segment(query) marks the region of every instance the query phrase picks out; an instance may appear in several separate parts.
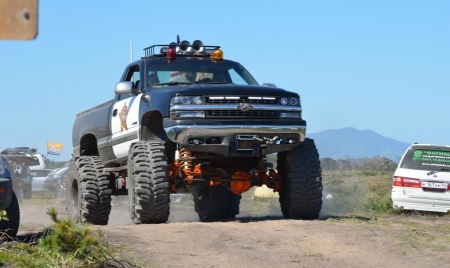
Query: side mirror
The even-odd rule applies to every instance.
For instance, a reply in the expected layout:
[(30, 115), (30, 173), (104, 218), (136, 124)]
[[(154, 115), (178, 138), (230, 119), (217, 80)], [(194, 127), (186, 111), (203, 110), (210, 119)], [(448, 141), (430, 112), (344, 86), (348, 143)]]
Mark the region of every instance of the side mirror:
[(133, 82), (129, 81), (121, 81), (123, 82), (118, 82), (115, 87), (115, 93), (119, 95), (136, 94), (140, 93), (139, 90), (138, 90), (134, 87)]

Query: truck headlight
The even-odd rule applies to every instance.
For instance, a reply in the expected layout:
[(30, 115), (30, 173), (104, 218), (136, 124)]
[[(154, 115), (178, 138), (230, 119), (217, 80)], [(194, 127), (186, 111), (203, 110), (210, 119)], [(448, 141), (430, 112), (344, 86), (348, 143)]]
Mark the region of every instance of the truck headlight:
[(194, 104), (196, 105), (203, 104), (203, 98), (200, 96), (176, 96), (171, 99), (171, 105), (181, 105), (179, 104), (186, 105), (190, 105)]
[(294, 98), (288, 97), (290, 98), (284, 97), (280, 99), (280, 104), (282, 105), (299, 106), (301, 105), (300, 100), (300, 98)]

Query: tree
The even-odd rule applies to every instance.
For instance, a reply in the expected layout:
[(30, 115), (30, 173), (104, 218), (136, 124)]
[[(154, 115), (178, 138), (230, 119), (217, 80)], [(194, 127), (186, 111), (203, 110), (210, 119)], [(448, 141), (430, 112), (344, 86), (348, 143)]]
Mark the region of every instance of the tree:
[(329, 157), (325, 157), (320, 160), (321, 162), (321, 166), (323, 170), (329, 170), (327, 171), (337, 170), (339, 168), (339, 164), (333, 159)]

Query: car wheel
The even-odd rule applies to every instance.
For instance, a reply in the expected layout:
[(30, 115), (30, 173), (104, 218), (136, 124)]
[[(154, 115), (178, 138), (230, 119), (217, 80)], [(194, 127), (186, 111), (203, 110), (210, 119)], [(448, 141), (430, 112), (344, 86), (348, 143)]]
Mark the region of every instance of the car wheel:
[(0, 231), (6, 233), (6, 235), (12, 238), (16, 236), (19, 228), (20, 217), (20, 213), (19, 204), (16, 196), (14, 192), (13, 192), (10, 206), (6, 209), (8, 220), (0, 220)]

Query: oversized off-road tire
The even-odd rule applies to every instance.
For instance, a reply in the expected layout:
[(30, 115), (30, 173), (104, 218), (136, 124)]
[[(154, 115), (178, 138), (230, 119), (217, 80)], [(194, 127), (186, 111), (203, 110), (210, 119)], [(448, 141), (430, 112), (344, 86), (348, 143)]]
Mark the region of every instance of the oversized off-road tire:
[(66, 201), (67, 211), (71, 220), (89, 223), (97, 225), (107, 225), (111, 208), (111, 195), (112, 191), (108, 173), (104, 172), (104, 167), (100, 158), (96, 156), (82, 156), (74, 159), (71, 163), (68, 172), (68, 176), (66, 182)]
[(282, 212), (285, 218), (298, 219), (318, 219), (322, 204), (322, 182), (319, 155), (313, 140), (306, 138), (302, 144), (291, 151), (278, 153), (277, 169), (282, 179), (282, 185), (279, 194), (279, 199)]
[(141, 141), (131, 145), (128, 158), (128, 174), (127, 181), (130, 209), (130, 216), (135, 224), (163, 223), (167, 222), (170, 211), (170, 195), (169, 184), (168, 165), (163, 144), (159, 142), (149, 141)]
[(4, 233), (9, 237), (5, 237), (7, 238), (11, 237), (12, 238), (16, 236), (19, 228), (20, 218), (20, 213), (19, 204), (16, 196), (14, 192), (13, 192), (12, 196), (11, 203), (7, 209), (6, 210), (8, 220), (0, 220), (0, 237), (5, 238), (2, 233)]
[(213, 221), (217, 221), (229, 219), (234, 219), (239, 213), (239, 208), (241, 197), (241, 195), (234, 194), (232, 191), (224, 187), (219, 186), (213, 187), (205, 186), (201, 186), (200, 191), (194, 197), (195, 210), (198, 214), (200, 221), (208, 222)]

